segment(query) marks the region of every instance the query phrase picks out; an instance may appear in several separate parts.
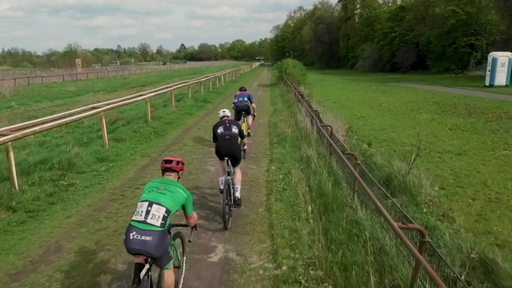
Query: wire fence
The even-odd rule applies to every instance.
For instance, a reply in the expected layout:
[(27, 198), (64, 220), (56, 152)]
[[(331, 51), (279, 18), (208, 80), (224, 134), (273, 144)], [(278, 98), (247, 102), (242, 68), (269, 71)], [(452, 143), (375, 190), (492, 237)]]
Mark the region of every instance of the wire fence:
[(234, 63), (234, 61), (205, 61), (203, 62), (191, 62), (176, 64), (157, 65), (145, 66), (109, 66), (97, 68), (84, 68), (79, 73), (75, 70), (65, 70), (61, 69), (55, 70), (33, 71), (28, 71), (24, 73), (17, 72), (15, 75), (4, 71), (0, 75), (0, 95), (9, 95), (15, 88), (48, 83), (94, 79), (110, 77), (131, 75), (169, 70), (175, 70), (203, 66), (224, 65), (227, 63)]
[[(395, 239), (394, 257), (402, 262), (403, 266), (398, 269), (394, 267), (390, 273), (400, 273), (399, 271), (410, 271), (410, 287), (471, 287), (446, 260), (441, 253), (428, 238), (427, 231), (417, 224), (377, 181), (333, 131), (333, 127), (323, 122), (319, 110), (316, 110), (306, 98), (303, 91), (285, 79), (283, 83), (299, 103), (309, 123), (315, 130), (324, 143), (326, 148), (335, 159), (353, 192), (353, 197), (364, 210), (374, 214), (379, 220), (380, 226), (385, 233), (387, 240)], [(392, 228), (395, 224), (407, 238), (404, 242)], [(417, 251), (411, 251), (408, 247), (407, 242), (412, 243)], [(392, 221), (387, 221), (385, 216), (389, 216)], [(378, 211), (382, 207), (384, 211)], [(434, 271), (429, 271), (429, 267)]]

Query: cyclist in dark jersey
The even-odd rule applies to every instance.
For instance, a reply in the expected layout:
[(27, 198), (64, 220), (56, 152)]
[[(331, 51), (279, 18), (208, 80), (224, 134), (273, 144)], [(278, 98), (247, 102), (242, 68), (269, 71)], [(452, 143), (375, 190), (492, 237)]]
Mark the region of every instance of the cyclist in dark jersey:
[(240, 197), (242, 178), (242, 173), (240, 167), (242, 156), (240, 145), (240, 141), (242, 141), (245, 147), (247, 144), (247, 140), (239, 122), (232, 119), (230, 110), (226, 109), (221, 109), (218, 113), (219, 121), (212, 127), (212, 140), (215, 145), (215, 153), (219, 161), (218, 170), (218, 174), (219, 188), (222, 194), (224, 186), (224, 176), (226, 173), (225, 158), (229, 158), (234, 169), (235, 203), (235, 207), (241, 207), (241, 195)]
[(132, 287), (138, 287), (141, 281), (139, 276), (142, 271), (146, 257), (150, 257), (154, 259), (156, 264), (163, 272), (163, 287), (173, 288), (175, 284), (175, 279), (172, 256), (169, 250), (170, 238), (168, 231), (171, 221), (171, 217), (180, 210), (183, 210), (188, 225), (192, 227), (197, 223), (197, 215), (193, 208), (193, 201), (191, 193), (179, 182), (185, 168), (185, 163), (183, 159), (179, 157), (165, 157), (161, 162), (161, 169), (162, 177), (153, 180), (147, 183), (144, 187), (138, 202), (137, 207), (125, 232), (124, 244), (127, 252), (134, 256), (134, 273), (132, 283)]
[(253, 99), (252, 95), (248, 92), (246, 87), (243, 86), (239, 88), (239, 91), (234, 95), (233, 108), (235, 112), (235, 117), (234, 117), (236, 121), (240, 121), (242, 116), (242, 112), (244, 112), (247, 118), (248, 130), (247, 136), (251, 136), (251, 130), (253, 121), (256, 114), (256, 106)]

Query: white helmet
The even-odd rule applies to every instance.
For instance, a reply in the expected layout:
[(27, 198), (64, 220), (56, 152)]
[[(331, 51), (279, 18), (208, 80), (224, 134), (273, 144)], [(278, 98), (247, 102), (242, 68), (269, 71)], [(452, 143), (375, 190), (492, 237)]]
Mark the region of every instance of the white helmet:
[(218, 113), (218, 118), (221, 119), (223, 117), (228, 116), (226, 117), (231, 117), (231, 113), (229, 109), (221, 109)]

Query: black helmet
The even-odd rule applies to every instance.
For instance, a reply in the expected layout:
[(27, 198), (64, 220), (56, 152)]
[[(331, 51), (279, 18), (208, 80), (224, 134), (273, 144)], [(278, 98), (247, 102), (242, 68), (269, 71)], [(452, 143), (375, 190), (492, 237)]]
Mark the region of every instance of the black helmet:
[(246, 92), (247, 90), (248, 89), (244, 86), (242, 86), (239, 88), (239, 92)]

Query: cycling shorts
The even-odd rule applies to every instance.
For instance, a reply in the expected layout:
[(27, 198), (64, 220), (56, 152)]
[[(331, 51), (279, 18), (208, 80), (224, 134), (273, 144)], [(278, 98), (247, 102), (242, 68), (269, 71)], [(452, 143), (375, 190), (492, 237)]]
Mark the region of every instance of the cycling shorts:
[(170, 242), (170, 236), (167, 230), (161, 230), (157, 231), (140, 229), (129, 224), (125, 232), (124, 244), (127, 252), (132, 255), (141, 255), (152, 258), (157, 266), (161, 269), (166, 269), (170, 267), (173, 259), (169, 248)]
[(236, 167), (240, 165), (242, 157), (240, 144), (236, 141), (220, 141), (222, 142), (218, 142), (215, 146), (215, 153), (217, 157), (219, 160), (223, 160), (227, 157), (229, 159), (233, 167)]
[(246, 116), (248, 116), (252, 114), (252, 109), (250, 102), (246, 101), (247, 102), (238, 102), (241, 104), (235, 103), (234, 107), (235, 115), (234, 117), (235, 121), (240, 121), (242, 116), (242, 113), (245, 113)]

